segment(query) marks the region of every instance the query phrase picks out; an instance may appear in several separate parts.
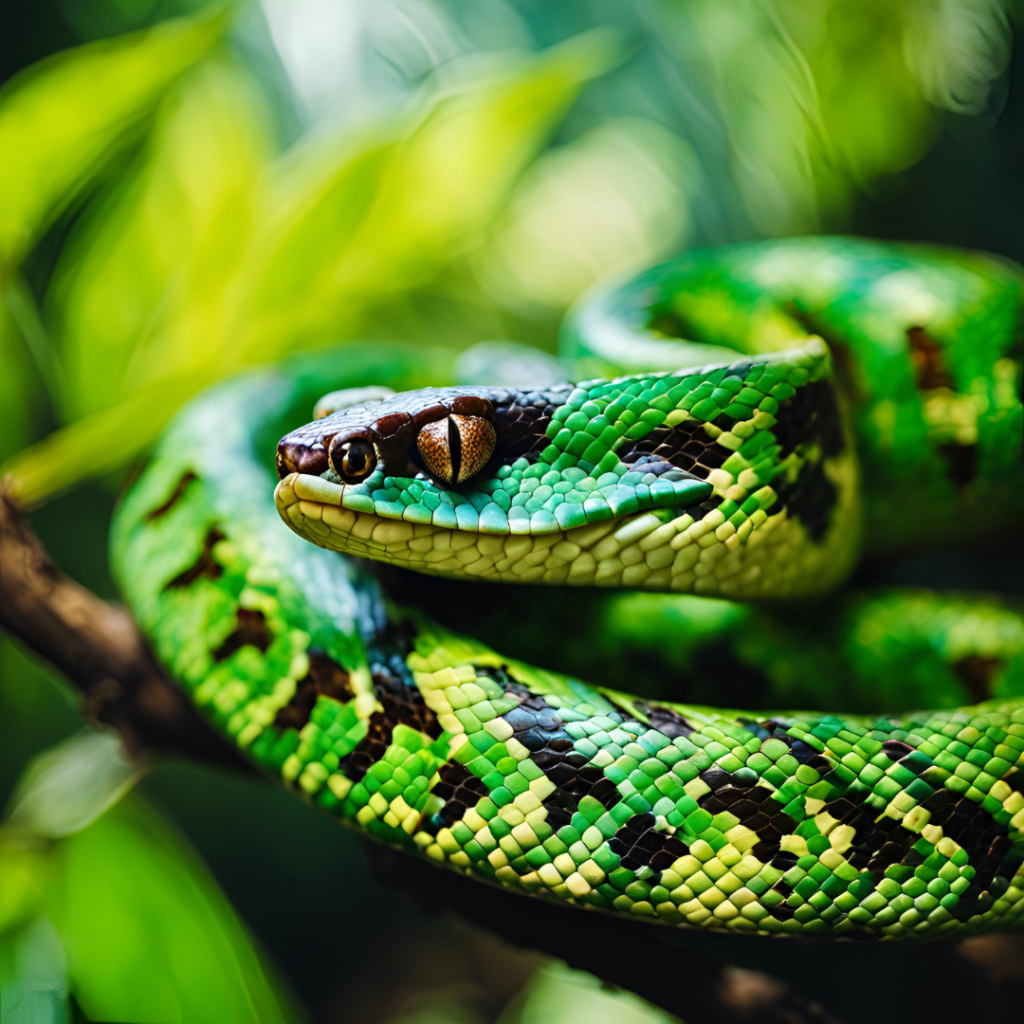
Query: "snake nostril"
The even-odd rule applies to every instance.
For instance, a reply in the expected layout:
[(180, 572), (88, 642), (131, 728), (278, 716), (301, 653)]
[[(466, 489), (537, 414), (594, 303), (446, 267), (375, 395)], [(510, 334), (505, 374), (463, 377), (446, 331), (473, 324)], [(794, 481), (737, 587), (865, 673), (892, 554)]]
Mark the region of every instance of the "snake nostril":
[(281, 480), (292, 472), (320, 476), (328, 469), (328, 459), (327, 452), (322, 443), (318, 442), (312, 445), (285, 440), (278, 444), (276, 464), (278, 475)]

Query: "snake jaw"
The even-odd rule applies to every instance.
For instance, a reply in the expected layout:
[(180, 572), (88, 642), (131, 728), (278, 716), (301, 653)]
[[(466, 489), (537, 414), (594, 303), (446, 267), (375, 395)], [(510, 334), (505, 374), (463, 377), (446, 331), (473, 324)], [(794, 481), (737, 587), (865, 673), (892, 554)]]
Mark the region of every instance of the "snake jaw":
[(653, 508), (574, 528), (562, 528), (555, 521), (549, 531), (517, 535), (476, 520), (449, 527), (428, 520), (417, 522), (402, 516), (403, 506), (387, 502), (374, 503), (365, 486), (344, 484), (295, 472), (279, 482), (274, 496), (281, 519), (296, 533), (320, 547), (436, 576), (472, 579), (485, 582), (546, 583), (581, 586), (628, 587), (742, 599), (782, 593), (805, 596), (829, 588), (849, 571), (854, 549), (856, 509), (850, 508), (852, 519), (838, 522), (821, 547), (809, 541), (804, 525), (783, 510), (757, 520), (756, 543), (750, 545), (751, 529), (737, 542), (718, 506), (704, 513), (691, 502), (685, 508)]

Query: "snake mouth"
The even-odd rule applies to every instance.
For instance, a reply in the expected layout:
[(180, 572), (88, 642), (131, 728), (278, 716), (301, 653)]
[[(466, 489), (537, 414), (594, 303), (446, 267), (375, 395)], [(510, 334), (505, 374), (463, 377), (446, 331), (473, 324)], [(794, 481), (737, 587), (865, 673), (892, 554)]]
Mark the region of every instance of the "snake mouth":
[[(358, 487), (307, 474), (291, 473), (281, 478), (275, 491), (275, 502), (282, 519), (296, 533), (319, 546), (348, 555), (367, 558), (430, 575), (486, 581), (602, 586), (623, 586), (623, 567), (614, 553), (662, 525), (666, 517), (645, 513), (616, 517), (592, 526), (563, 529), (553, 522), (547, 531), (511, 533), (506, 523), (504, 529), (482, 522), (479, 515), (459, 523), (458, 508), (476, 511), (470, 503), (454, 506), (455, 518), (451, 526), (409, 520), (400, 514), (404, 506), (383, 509)], [(627, 585), (642, 586), (655, 566), (644, 560), (641, 566), (630, 566)], [(664, 572), (662, 581), (653, 580), (658, 589), (668, 589), (671, 577)], [(652, 557), (651, 562), (664, 561), (664, 555)]]
[[(532, 583), (598, 587), (622, 587), (743, 599), (809, 595), (829, 588), (847, 572), (854, 548), (841, 528), (832, 531), (824, 547), (809, 543), (804, 525), (784, 509), (754, 511), (742, 532), (732, 528), (715, 501), (634, 511), (583, 526), (563, 527), (554, 521), (547, 530), (512, 532), (507, 520), (501, 529), (482, 521), (471, 504), (445, 507), (451, 515), (451, 526), (404, 516), (401, 502), (376, 501), (359, 485), (342, 484), (310, 474), (290, 473), (279, 481), (274, 497), (281, 518), (296, 533), (320, 547), (430, 575), (489, 582)], [(459, 524), (457, 509), (466, 508), (475, 514)]]

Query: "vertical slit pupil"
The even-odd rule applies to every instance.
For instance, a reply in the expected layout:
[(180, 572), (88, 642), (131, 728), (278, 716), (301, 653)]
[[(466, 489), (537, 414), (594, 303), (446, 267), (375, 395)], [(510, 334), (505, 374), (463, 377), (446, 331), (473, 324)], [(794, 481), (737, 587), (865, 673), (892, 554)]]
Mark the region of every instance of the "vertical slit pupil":
[(450, 457), (452, 469), (452, 482), (457, 484), (460, 480), (461, 460), (462, 453), (461, 446), (461, 437), (459, 429), (453, 417), (449, 416), (448, 421), (448, 438)]

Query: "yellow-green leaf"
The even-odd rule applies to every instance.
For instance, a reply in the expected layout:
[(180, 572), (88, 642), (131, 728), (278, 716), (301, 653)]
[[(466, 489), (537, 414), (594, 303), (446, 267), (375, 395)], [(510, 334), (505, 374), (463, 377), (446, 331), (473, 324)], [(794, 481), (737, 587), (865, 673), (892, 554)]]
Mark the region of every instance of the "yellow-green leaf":
[(296, 343), (337, 336), (354, 322), (354, 311), (384, 296), (424, 284), (476, 243), (494, 219), (514, 182), (552, 133), (587, 80), (607, 70), (617, 54), (610, 34), (598, 30), (534, 56), (503, 59), (454, 70), (423, 99), (421, 112), (404, 131), (376, 137), (339, 164), (319, 146), (289, 162), (278, 193), (294, 197), (260, 249), (265, 254), (249, 292), (251, 303), (244, 332), (245, 350), (254, 358), (272, 358)]
[(158, 1021), (173, 1024), (207, 1021), (223, 1024), (282, 1024), (300, 1016), (288, 1003), (214, 879), (170, 824), (138, 795), (133, 793), (91, 826), (61, 841), (56, 850), (58, 872), (44, 899), (44, 906), (65, 950), (72, 993), (89, 1020)]
[(142, 451), (154, 442), (179, 406), (212, 380), (208, 371), (201, 373), (172, 377), (132, 391), (116, 405), (70, 424), (19, 453), (0, 468), (11, 497), (24, 508), (38, 505), (90, 478), (103, 475), (126, 465)]
[(73, 736), (36, 756), (23, 774), (11, 799), (4, 826), (7, 834), (28, 839), (55, 839), (71, 834), (88, 826), (124, 796), (144, 774), (143, 766), (125, 757), (118, 734), (89, 729)]
[(268, 116), (249, 75), (229, 61), (211, 61), (188, 76), (160, 103), (149, 138), (130, 173), (106, 202), (96, 204), (65, 246), (48, 297), (48, 309), (62, 322), (61, 347), (69, 400), (66, 414), (80, 417), (106, 408), (145, 381), (210, 361), (231, 344), (219, 329), (226, 311), (226, 288), (247, 248), (271, 156)]
[(222, 33), (227, 20), (223, 10), (215, 14), (163, 23), (152, 29), (66, 51), (33, 65), (0, 90), (0, 211), (0, 269), (17, 261), (47, 224), (76, 191), (121, 145), (170, 83), (205, 54)]

